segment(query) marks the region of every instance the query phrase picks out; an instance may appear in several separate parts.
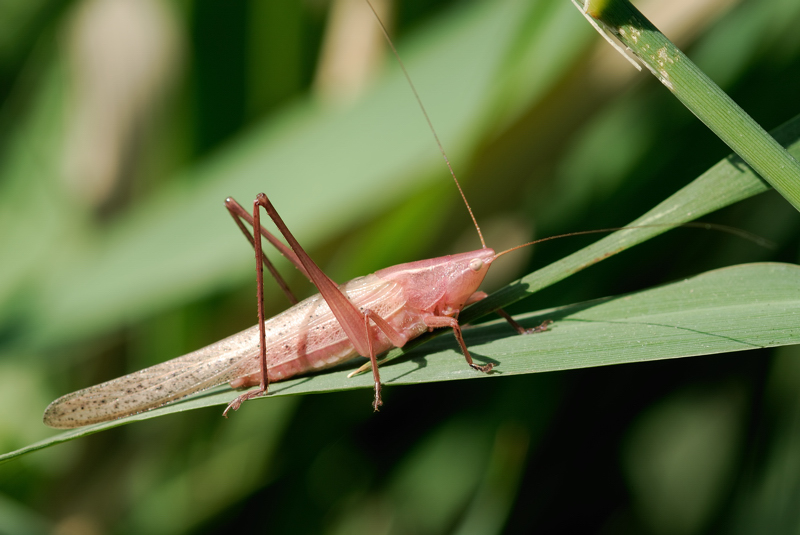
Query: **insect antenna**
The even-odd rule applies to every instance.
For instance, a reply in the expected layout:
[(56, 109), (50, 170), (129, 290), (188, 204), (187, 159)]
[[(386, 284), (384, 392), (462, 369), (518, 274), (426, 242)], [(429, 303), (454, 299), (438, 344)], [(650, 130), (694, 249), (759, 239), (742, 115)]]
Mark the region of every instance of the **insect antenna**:
[(402, 60), (383, 22), (372, 4), (369, 0), (365, 0), (374, 14), (387, 41), (414, 95), (431, 131), (452, 177), (464, 202), (479, 236), (483, 248), (487, 248), (480, 228), (453, 169), (441, 142), (424, 105)]
[(493, 261), (503, 255), (528, 246), (552, 240), (568, 237), (600, 233), (608, 233), (623, 230), (627, 230), (647, 228), (659, 228), (668, 227), (675, 228), (679, 227), (698, 228), (728, 233), (746, 240), (752, 241), (758, 245), (770, 249), (776, 248), (776, 244), (756, 234), (734, 227), (712, 223), (696, 222), (688, 222), (690, 223), (674, 224), (667, 223), (661, 224), (650, 224), (580, 231), (557, 235), (539, 239), (513, 247), (498, 253), (493, 257)]

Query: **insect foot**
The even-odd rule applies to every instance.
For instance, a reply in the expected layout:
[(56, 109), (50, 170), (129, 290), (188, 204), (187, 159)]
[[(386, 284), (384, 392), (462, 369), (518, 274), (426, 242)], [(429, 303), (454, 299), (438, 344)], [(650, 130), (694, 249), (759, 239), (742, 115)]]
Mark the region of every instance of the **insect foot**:
[(506, 312), (502, 309), (498, 309), (494, 311), (509, 323), (510, 326), (520, 334), (530, 334), (547, 331), (549, 327), (553, 322), (552, 320), (546, 320), (536, 327), (527, 329), (523, 327)]
[(262, 389), (255, 390), (249, 391), (239, 396), (230, 403), (223, 412), (223, 417), (228, 418), (227, 414), (229, 410), (233, 409), (235, 412), (239, 409), (244, 401), (265, 395), (266, 395), (266, 390)]
[(494, 365), (493, 363), (489, 363), (485, 365), (478, 365), (473, 363), (469, 363), (470, 366), (474, 369), (481, 372), (488, 373), (493, 369)]
[(379, 412), (379, 407), (383, 405), (381, 397), (381, 386), (380, 382), (375, 382), (375, 395), (373, 405), (374, 412)]
[(533, 328), (525, 329), (522, 334), (531, 334), (548, 331), (550, 326), (554, 322), (551, 320), (545, 320), (538, 326)]

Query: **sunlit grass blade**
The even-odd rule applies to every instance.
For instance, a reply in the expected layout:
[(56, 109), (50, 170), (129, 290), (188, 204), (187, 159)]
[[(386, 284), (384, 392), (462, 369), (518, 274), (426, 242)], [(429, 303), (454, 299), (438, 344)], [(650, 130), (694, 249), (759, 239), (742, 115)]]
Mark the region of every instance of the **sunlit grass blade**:
[(778, 143), (627, 0), (586, 0), (583, 12), (601, 30), (605, 30), (618, 39), (629, 50), (692, 112), (795, 207), (800, 210), (800, 164)]

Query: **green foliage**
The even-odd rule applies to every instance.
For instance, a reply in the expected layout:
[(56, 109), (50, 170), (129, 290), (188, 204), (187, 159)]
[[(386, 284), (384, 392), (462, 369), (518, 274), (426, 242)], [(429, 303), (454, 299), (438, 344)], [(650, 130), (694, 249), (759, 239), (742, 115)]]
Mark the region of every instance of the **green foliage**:
[(689, 59), (627, 0), (593, 3), (587, 0), (585, 8), (591, 18), (596, 19), (645, 65), (680, 101), (712, 130), (746, 162), (798, 209), (800, 209), (800, 164), (792, 157), (694, 63)]
[[(465, 331), (476, 358), (498, 362), (491, 380), (467, 369), (447, 333), (384, 366), (385, 408), (372, 415), (368, 377), (345, 378), (351, 368), (275, 385), (271, 398), (248, 403), (226, 421), (218, 407), (235, 394), (226, 388), (128, 419), (56, 435), (40, 423), (45, 404), (62, 394), (180, 355), (249, 326), (255, 321), (251, 251), (221, 206), (227, 195), (244, 202), (266, 190), (295, 235), (333, 278), (339, 282), (399, 262), (477, 248), (477, 239), (399, 68), (387, 57), (365, 92), (334, 103), (315, 77), (324, 27), (332, 15), (326, 3), (281, 1), (232, 4), (200, 0), (151, 7), (148, 42), (160, 44), (146, 64), (166, 64), (163, 86), (128, 126), (104, 131), (96, 122), (88, 148), (73, 140), (87, 78), (71, 47), (88, 7), (126, 2), (63, 3), (43, 0), (12, 10), (0, 49), (0, 313), (0, 451), (29, 450), (70, 441), (0, 465), (0, 532), (208, 533), (269, 527), (274, 532), (396, 532), (605, 531), (646, 533), (797, 532), (798, 428), (797, 318), (797, 211), (758, 178), (651, 76), (638, 75), (605, 44), (567, 0), (399, 3), (394, 8), (396, 42), (491, 246), (498, 250), (548, 235), (629, 224), (672, 223), (699, 218), (752, 231), (778, 243), (774, 252), (719, 233), (682, 228), (642, 244), (667, 229), (650, 227), (614, 234), (573, 254), (584, 242), (582, 237), (548, 243), (498, 259), (495, 296), (464, 313), (463, 320), (476, 320), (494, 305), (536, 295), (508, 307), (534, 325), (546, 317), (556, 320), (550, 332), (520, 338), (496, 321)], [(694, 21), (703, 29), (691, 42), (677, 26), (667, 33), (759, 123), (769, 130), (793, 117), (800, 62), (796, 7), (780, 0), (749, 0)], [(88, 182), (103, 161), (126, 130), (116, 183)], [(775, 137), (797, 157), (797, 126), (792, 122)], [(117, 78), (137, 70), (135, 57), (121, 57), (107, 69)], [(286, 306), (271, 286), (267, 298), (272, 314)], [(705, 357), (609, 367), (603, 365), (697, 355)], [(127, 117), (121, 104), (99, 117)]]

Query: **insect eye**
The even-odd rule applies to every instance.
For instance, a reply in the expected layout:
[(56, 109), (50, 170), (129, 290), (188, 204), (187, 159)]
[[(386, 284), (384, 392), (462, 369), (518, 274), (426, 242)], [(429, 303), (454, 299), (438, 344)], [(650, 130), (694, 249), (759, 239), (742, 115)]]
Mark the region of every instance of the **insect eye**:
[(481, 270), (483, 266), (483, 261), (480, 259), (476, 258), (476, 259), (471, 260), (469, 264), (469, 268), (474, 271), (477, 272)]

